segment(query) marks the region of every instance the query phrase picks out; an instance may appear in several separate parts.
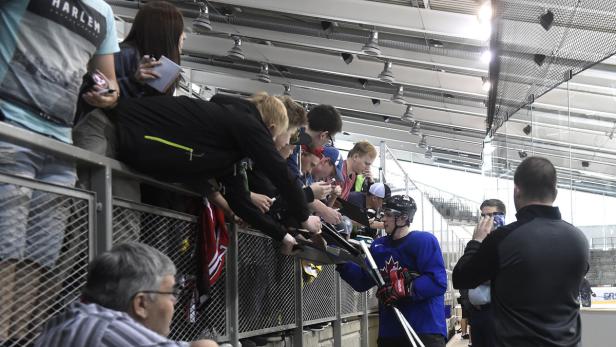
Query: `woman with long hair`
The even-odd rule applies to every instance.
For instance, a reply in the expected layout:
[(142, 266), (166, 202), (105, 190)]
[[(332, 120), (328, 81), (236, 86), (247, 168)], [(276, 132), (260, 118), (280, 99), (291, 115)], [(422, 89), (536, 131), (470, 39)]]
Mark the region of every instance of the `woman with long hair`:
[[(175, 6), (165, 1), (149, 2), (138, 11), (128, 35), (120, 45), (121, 51), (115, 54), (115, 62), (116, 74), (120, 88), (120, 98), (161, 95), (161, 93), (147, 85), (146, 81), (160, 77), (153, 71), (153, 67), (160, 64), (159, 60), (163, 55), (180, 66), (180, 55), (185, 37), (183, 16)], [(175, 88), (174, 83), (162, 94), (173, 95)]]

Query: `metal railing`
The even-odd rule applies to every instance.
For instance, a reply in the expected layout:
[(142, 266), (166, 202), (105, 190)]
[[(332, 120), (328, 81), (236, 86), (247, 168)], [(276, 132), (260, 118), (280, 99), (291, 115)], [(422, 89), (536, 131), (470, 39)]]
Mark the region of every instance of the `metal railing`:
[[(51, 229), (60, 230), (59, 257), (51, 267), (43, 267), (18, 255), (15, 261), (2, 263), (0, 281), (15, 278), (13, 287), (1, 285), (4, 303), (0, 308), (0, 339), (17, 339), (10, 346), (27, 345), (33, 341), (47, 319), (63, 310), (68, 304), (77, 299), (84, 283), (89, 260), (118, 243), (137, 240), (153, 246), (170, 256), (176, 265), (183, 292), (178, 301), (170, 335), (172, 339), (189, 340), (206, 337), (237, 346), (241, 338), (292, 330), (294, 346), (303, 346), (303, 327), (314, 323), (333, 322), (333, 346), (342, 346), (342, 320), (361, 319), (361, 346), (368, 345), (368, 314), (379, 309), (372, 289), (366, 293), (357, 293), (338, 276), (331, 265), (326, 265), (312, 283), (304, 283), (300, 260), (280, 255), (274, 248), (271, 239), (255, 231), (230, 229), (226, 266), (221, 277), (210, 289), (210, 298), (205, 307), (198, 307), (195, 296), (196, 266), (195, 258), (197, 218), (192, 215), (114, 197), (111, 188), (115, 177), (128, 178), (188, 197), (200, 197), (196, 193), (179, 186), (161, 182), (132, 171), (117, 161), (0, 122), (0, 140), (42, 151), (63, 158), (72, 160), (89, 171), (90, 185), (87, 190), (63, 187), (9, 175), (0, 175), (0, 187), (12, 187), (0, 196), (0, 212), (16, 205), (27, 212), (26, 217), (36, 226), (44, 222), (48, 211), (55, 211), (60, 218), (48, 219), (50, 223), (59, 223)], [(439, 228), (439, 240), (446, 245), (443, 254), (449, 271), (462, 252), (461, 244), (448, 230), (447, 223), (405, 172), (406, 182), (425, 200), (423, 220), (431, 219), (434, 233)], [(447, 304), (456, 305), (450, 284), (446, 296)], [(50, 241), (42, 238), (41, 245), (45, 245)]]
[(594, 238), (595, 237), (591, 238), (591, 243), (590, 248), (593, 249), (599, 249), (603, 250), (612, 249), (616, 249), (616, 237), (602, 237)]
[[(205, 337), (239, 346), (240, 339), (258, 335), (292, 330), (294, 337), (293, 346), (302, 346), (303, 327), (312, 323), (333, 322), (333, 346), (341, 346), (342, 334), (341, 323), (343, 319), (362, 319), (362, 347), (368, 344), (367, 324), (368, 306), (366, 293), (357, 293), (339, 278), (332, 265), (326, 266), (311, 284), (303, 283), (300, 260), (280, 255), (269, 238), (257, 232), (229, 227), (230, 242), (224, 272), (210, 289), (210, 297), (205, 307), (199, 307), (195, 293), (197, 264), (195, 259), (197, 216), (118, 198), (112, 195), (112, 182), (115, 177), (128, 178), (188, 197), (200, 197), (195, 193), (180, 186), (164, 183), (134, 172), (115, 160), (0, 122), (0, 140), (72, 160), (89, 171), (90, 185), (87, 190), (63, 187), (9, 175), (0, 175), (0, 211), (21, 211), (32, 224), (29, 228), (56, 223), (51, 229), (60, 231), (57, 253), (60, 257), (49, 267), (43, 267), (20, 254), (0, 263), (0, 290), (3, 298), (0, 307), (0, 340), (9, 340), (7, 347), (26, 346), (33, 342), (45, 322), (78, 298), (86, 276), (88, 262), (95, 256), (109, 249), (115, 244), (128, 241), (140, 241), (159, 249), (174, 261), (183, 290), (178, 300), (169, 338), (181, 340), (192, 340)], [(14, 227), (19, 221), (11, 216), (0, 220), (4, 227)], [(43, 238), (39, 241), (41, 250), (48, 245), (51, 239)], [(48, 211), (56, 211), (55, 218), (46, 218)], [(0, 240), (0, 246), (10, 248), (6, 243), (12, 240)]]

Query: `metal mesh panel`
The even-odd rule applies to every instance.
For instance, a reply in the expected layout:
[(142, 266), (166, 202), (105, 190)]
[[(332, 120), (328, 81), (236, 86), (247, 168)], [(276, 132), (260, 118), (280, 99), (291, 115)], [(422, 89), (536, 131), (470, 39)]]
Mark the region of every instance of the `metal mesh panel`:
[[(599, 0), (580, 1), (576, 0), (552, 0), (539, 2), (512, 0), (493, 1), (494, 12), (498, 19), (498, 28), (495, 41), (496, 45), (496, 61), (490, 72), (499, 74), (490, 77), (497, 80), (496, 92), (490, 94), (490, 106), (495, 106), (493, 114), (489, 114), (492, 135), (510, 117), (523, 107), (566, 80), (566, 73), (571, 70), (573, 76), (616, 53), (616, 42), (613, 35), (613, 24), (616, 20), (616, 2)], [(548, 9), (553, 15), (552, 27), (546, 31), (540, 24), (540, 18)]]
[(341, 279), (340, 281), (341, 293), (341, 316), (345, 317), (362, 313), (364, 309), (363, 293), (356, 292), (348, 283)]
[(182, 287), (182, 292), (175, 306), (175, 313), (171, 325), (170, 338), (181, 340), (193, 340), (203, 336), (214, 338), (226, 335), (226, 315), (225, 282), (224, 273), (210, 290), (210, 299), (202, 309), (197, 308), (199, 300), (196, 285), (197, 262), (196, 256), (196, 217), (139, 204), (128, 204), (124, 203), (119, 206), (116, 200), (113, 210), (113, 244), (129, 241), (139, 241), (154, 247), (169, 256), (176, 266), (177, 270), (176, 281)]
[(4, 346), (26, 346), (32, 343), (48, 319), (62, 311), (69, 304), (79, 297), (80, 290), (85, 280), (89, 255), (89, 200), (10, 184), (0, 184), (0, 227), (1, 231), (0, 250), (4, 257), (0, 262), (0, 341), (5, 340)]
[(238, 233), (238, 276), (239, 310), (239, 332), (242, 333), (276, 327), (295, 323), (295, 264), (293, 258), (282, 256), (274, 247), (270, 238), (250, 233)]
[(378, 288), (374, 287), (373, 288), (366, 292), (367, 297), (367, 301), (368, 311), (378, 310), (378, 300), (376, 296), (377, 289)]
[(322, 270), (314, 280), (310, 283), (304, 283), (302, 288), (303, 302), (303, 320), (306, 322), (328, 318), (333, 319), (336, 315), (336, 304), (335, 295), (336, 293), (335, 278), (337, 276), (334, 265), (323, 265)]

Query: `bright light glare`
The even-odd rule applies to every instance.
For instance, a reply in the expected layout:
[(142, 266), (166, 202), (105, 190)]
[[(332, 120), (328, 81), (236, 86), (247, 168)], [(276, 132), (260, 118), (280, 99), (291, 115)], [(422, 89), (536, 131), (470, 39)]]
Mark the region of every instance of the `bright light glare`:
[(489, 91), (491, 87), (491, 82), (489, 80), (485, 80), (487, 81), (483, 82), (482, 86), (482, 90), (487, 92), (488, 91)]
[(490, 50), (486, 50), (484, 51), (483, 51), (480, 58), (481, 62), (488, 64), (491, 62), (492, 58), (492, 53)]
[(487, 1), (483, 3), (478, 12), (478, 18), (481, 23), (488, 23), (491, 21), (493, 13), (492, 10), (490, 1)]

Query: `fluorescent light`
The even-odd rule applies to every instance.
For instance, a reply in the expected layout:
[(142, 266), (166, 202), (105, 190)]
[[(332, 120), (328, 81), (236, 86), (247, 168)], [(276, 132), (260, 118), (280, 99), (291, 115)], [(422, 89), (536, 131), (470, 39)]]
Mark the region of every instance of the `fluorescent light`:
[(491, 87), (491, 83), (489, 79), (485, 77), (482, 77), (482, 90), (487, 92), (489, 91)]
[(486, 23), (491, 21), (493, 13), (491, 6), (491, 2), (489, 1), (485, 1), (478, 11), (478, 18), (481, 24), (482, 23)]
[(480, 59), (481, 62), (488, 64), (491, 62), (492, 58), (492, 53), (490, 50), (486, 50), (482, 52)]

